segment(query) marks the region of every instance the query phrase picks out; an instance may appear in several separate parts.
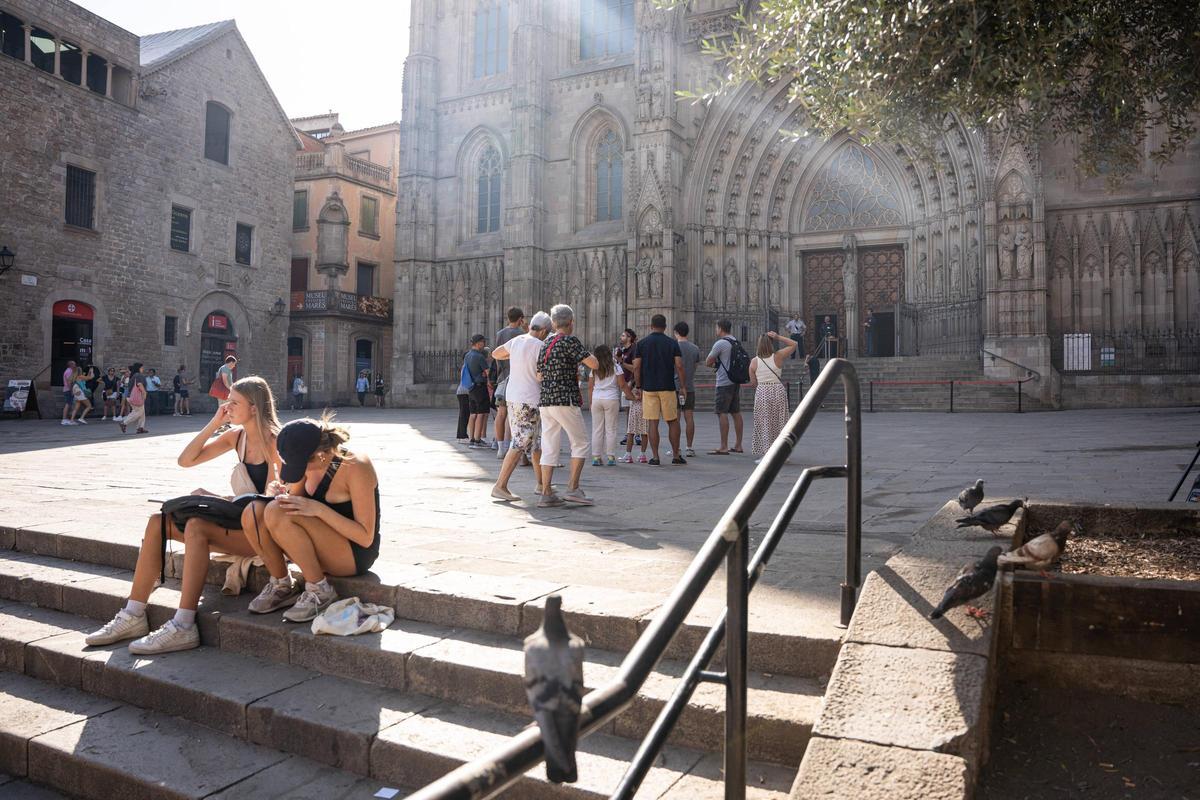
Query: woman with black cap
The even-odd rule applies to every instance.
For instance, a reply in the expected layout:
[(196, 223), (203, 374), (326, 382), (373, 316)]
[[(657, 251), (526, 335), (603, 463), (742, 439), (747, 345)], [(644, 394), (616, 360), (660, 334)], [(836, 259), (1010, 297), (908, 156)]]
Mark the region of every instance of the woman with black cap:
[(319, 420), (302, 419), (289, 422), (278, 432), (277, 445), (282, 463), (281, 480), (289, 489), (268, 504), (254, 502), (243, 514), (243, 528), (273, 577), (249, 610), (264, 614), (292, 603), (295, 590), (287, 570), (285, 555), (303, 572), (305, 589), (283, 617), (291, 622), (309, 622), (338, 597), (327, 576), (341, 577), (364, 574), (378, 557), (380, 542), (380, 508), (378, 480), (370, 458), (346, 450), (349, 432), (326, 416)]

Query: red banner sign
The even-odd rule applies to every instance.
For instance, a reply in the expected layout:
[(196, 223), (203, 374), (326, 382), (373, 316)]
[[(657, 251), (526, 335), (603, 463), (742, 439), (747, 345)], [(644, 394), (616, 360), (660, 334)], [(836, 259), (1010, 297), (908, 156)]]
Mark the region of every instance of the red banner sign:
[(206, 326), (209, 330), (228, 330), (229, 326), (227, 317), (220, 314), (210, 314), (207, 319)]
[(53, 316), (72, 319), (87, 320), (94, 320), (94, 309), (89, 305), (79, 301), (69, 300), (63, 300), (55, 303), (53, 307)]

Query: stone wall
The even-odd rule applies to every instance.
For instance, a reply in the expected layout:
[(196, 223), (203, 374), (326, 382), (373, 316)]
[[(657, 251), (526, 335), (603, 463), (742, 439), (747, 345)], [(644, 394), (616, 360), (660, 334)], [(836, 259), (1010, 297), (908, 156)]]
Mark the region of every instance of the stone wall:
[[(282, 391), (286, 322), (269, 316), (275, 299), (287, 297), (289, 267), (293, 134), (239, 35), (232, 31), (161, 70), (143, 75), (136, 111), (7, 57), (0, 59), (0, 102), (6, 110), (5, 179), (0, 187), (0, 240), (18, 254), (0, 324), (0, 378), (39, 377), (43, 390), (50, 382), (52, 307), (57, 300), (78, 300), (95, 307), (93, 360), (100, 366), (120, 366), (138, 360), (169, 375), (180, 362), (196, 372), (200, 351), (200, 326), (210, 311), (225, 311), (236, 328), (241, 375), (261, 374)], [(68, 163), (97, 172), (95, 231), (64, 225), (65, 174)], [(217, 100), (232, 111), (229, 166), (204, 159), (205, 102)], [(193, 209), (191, 252), (181, 253), (168, 247), (172, 202)], [(234, 235), (237, 222), (254, 225), (252, 264), (248, 268), (234, 263)], [(178, 318), (176, 345), (164, 344), (164, 316)], [(212, 376), (198, 376), (197, 385), (206, 387)]]

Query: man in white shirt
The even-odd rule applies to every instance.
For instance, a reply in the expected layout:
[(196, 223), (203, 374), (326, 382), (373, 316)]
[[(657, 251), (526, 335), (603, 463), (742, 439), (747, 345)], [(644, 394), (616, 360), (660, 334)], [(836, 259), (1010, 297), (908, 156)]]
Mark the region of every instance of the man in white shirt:
[[(551, 318), (546, 312), (537, 312), (529, 322), (529, 333), (517, 336), (492, 351), (492, 358), (509, 362), (507, 373), (506, 399), (508, 410), (508, 424), (512, 432), (511, 445), (503, 460), (500, 473), (490, 495), (496, 499), (511, 502), (521, 499), (508, 489), (508, 482), (523, 453), (532, 460), (535, 475), (540, 482), (541, 471), (540, 462), (541, 454), (539, 405), (541, 388), (537, 376), (537, 360), (543, 343), (551, 331)], [(540, 484), (534, 492), (541, 495)]]
[(805, 350), (803, 338), (806, 332), (806, 324), (794, 314), (791, 318), (785, 325), (786, 329), (789, 333), (791, 338), (796, 342), (796, 347), (791, 356), (793, 360), (799, 355), (802, 359), (805, 355)]

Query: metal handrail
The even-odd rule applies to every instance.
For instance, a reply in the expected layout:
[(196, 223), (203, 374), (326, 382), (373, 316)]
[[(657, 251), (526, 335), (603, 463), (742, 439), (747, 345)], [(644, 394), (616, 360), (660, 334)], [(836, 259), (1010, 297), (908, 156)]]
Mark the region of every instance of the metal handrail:
[[(761, 461), (718, 522), (678, 582), (664, 606), (625, 657), (615, 678), (583, 697), (579, 731), (580, 739), (599, 729), (630, 705), (723, 561), (726, 565), (727, 607), (724, 615), (713, 625), (685, 673), (679, 688), (660, 714), (613, 797), (631, 798), (698, 683), (705, 681), (718, 681), (726, 686), (726, 725), (724, 766), (725, 800), (744, 800), (746, 785), (746, 756), (748, 597), (814, 478), (845, 477), (847, 484), (846, 523), (846, 580), (841, 585), (841, 622), (848, 625), (861, 581), (861, 409), (859, 385), (854, 365), (845, 359), (831, 359)], [(845, 394), (846, 464), (804, 469), (751, 561), (749, 557), (749, 520), (820, 409), (821, 403), (839, 380)], [(526, 728), (502, 746), (458, 768), (410, 796), (409, 800), (483, 800), (502, 792), (543, 759), (542, 737), (537, 727)], [(704, 669), (724, 635), (726, 641), (724, 673), (713, 673)]]
[(993, 352), (981, 346), (980, 353), (986, 357), (990, 357), (994, 360), (999, 359), (1003, 361), (1026, 371), (1027, 375), (1032, 377), (1033, 380), (1038, 381), (1042, 378), (1041, 373), (1020, 363)]

